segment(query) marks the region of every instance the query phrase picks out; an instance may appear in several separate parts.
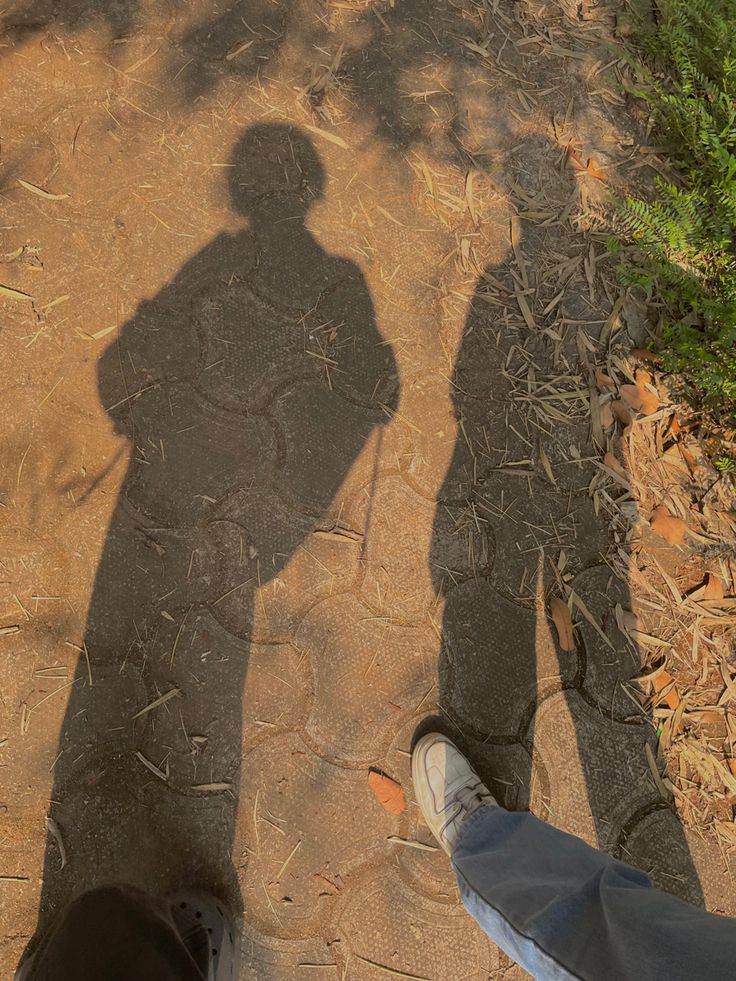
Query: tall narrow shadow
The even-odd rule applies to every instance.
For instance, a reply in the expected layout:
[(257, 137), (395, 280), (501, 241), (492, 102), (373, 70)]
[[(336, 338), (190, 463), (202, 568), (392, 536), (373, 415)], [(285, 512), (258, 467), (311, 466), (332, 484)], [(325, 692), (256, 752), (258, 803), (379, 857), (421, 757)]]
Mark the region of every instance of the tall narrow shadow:
[[(85, 640), (71, 692), (54, 769), (52, 829), (47, 848), (41, 910), (43, 918), (83, 889), (123, 880), (162, 894), (186, 884), (213, 889), (239, 908), (237, 873), (232, 856), (241, 776), (243, 693), (252, 641), (279, 639), (286, 629), (278, 611), (262, 611), (257, 590), (276, 578), (308, 535), (339, 523), (339, 490), (347, 473), (397, 400), (394, 357), (377, 330), (367, 286), (354, 263), (325, 251), (304, 223), (310, 208), (322, 195), (326, 176), (310, 140), (291, 126), (273, 123), (248, 128), (232, 154), (230, 176), (232, 210), (249, 221), (235, 234), (221, 234), (192, 258), (153, 300), (143, 302), (99, 360), (99, 395), (117, 432), (128, 440), (130, 460), (109, 527), (89, 610)], [(276, 645), (269, 670), (284, 678), (292, 662), (279, 659)], [(57, 845), (60, 837), (67, 854), (64, 865)]]
[[(502, 801), (514, 810), (531, 806), (541, 816), (653, 874), (657, 884), (701, 905), (703, 897), (681, 824), (656, 787), (647, 760), (647, 742), (656, 755), (655, 726), (624, 689), (642, 670), (642, 661), (616, 627), (615, 605), (632, 608), (628, 590), (605, 561), (608, 548), (607, 517), (596, 513), (589, 486), (593, 471), (575, 462), (571, 447), (583, 458), (596, 456), (585, 412), (571, 413), (569, 396), (555, 401), (554, 392), (569, 392), (587, 384), (577, 374), (578, 349), (573, 331), (585, 329), (593, 341), (605, 318), (594, 311), (586, 284), (567, 288), (550, 333), (544, 335), (541, 312), (560, 287), (543, 281), (541, 273), (555, 248), (542, 227), (528, 225), (523, 238), (526, 283), (505, 264), (487, 269), (478, 281), (452, 376), (452, 394), (458, 434), (453, 457), (439, 496), (432, 561), (435, 591), (445, 600), (440, 667), (440, 702), (448, 735), (462, 742)], [(550, 594), (560, 594), (560, 577), (575, 590), (598, 629), (579, 613), (575, 652), (561, 652), (546, 609)], [(441, 551), (449, 520), (474, 555), (488, 557), (472, 577), (459, 582)], [(538, 330), (520, 325), (518, 293), (537, 296)], [(528, 409), (536, 392), (541, 410), (535, 414)]]

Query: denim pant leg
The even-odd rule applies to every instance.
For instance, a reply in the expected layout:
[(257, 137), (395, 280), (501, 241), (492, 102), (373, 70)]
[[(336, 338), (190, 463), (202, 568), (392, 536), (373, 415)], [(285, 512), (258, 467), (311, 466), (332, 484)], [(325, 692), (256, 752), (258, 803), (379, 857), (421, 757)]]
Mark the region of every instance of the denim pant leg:
[(465, 907), (488, 935), (505, 952), (537, 979), (608, 981), (661, 979), (665, 981), (717, 981), (736, 977), (736, 920), (711, 914), (653, 888), (647, 876), (526, 813), (509, 812), (499, 807), (482, 807), (467, 822), (451, 858)]

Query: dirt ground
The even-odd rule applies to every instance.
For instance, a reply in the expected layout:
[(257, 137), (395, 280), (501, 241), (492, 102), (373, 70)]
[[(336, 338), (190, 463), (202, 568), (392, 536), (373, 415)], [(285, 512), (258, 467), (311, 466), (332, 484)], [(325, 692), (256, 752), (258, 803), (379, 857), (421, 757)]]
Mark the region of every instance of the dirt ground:
[[(4, 6), (0, 42), (0, 362), (4, 408), (0, 439), (0, 972), (9, 978), (28, 941), (68, 897), (94, 884), (123, 879), (162, 893), (192, 883), (216, 890), (243, 914), (243, 979), (377, 979), (391, 975), (447, 981), (522, 976), (463, 913), (450, 869), (420, 820), (409, 778), (408, 753), (416, 727), (431, 717), (471, 752), (499, 798), (570, 830), (651, 872), (658, 884), (718, 911), (736, 913), (726, 852), (682, 826), (654, 780), (647, 747), (656, 754), (655, 725), (625, 691), (646, 664), (617, 630), (614, 609), (635, 604), (608, 564), (609, 520), (589, 488), (596, 473), (584, 359), (641, 339), (640, 313), (618, 288), (597, 216), (607, 188), (651, 173), (620, 87), (622, 66), (609, 44), (621, 18), (596, 4), (243, 0), (226, 3), (42, 1)], [(577, 618), (575, 651), (560, 651), (545, 602), (564, 580), (591, 614)], [(371, 766), (402, 782), (409, 808), (399, 817), (383, 812), (367, 784)]]

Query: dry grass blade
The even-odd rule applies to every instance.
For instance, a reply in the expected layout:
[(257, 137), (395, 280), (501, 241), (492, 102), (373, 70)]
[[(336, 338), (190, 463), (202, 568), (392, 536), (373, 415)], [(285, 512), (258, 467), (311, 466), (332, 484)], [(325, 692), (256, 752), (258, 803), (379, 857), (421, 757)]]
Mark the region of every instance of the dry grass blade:
[(352, 956), (356, 959), (372, 967), (381, 972), (391, 976), (406, 979), (409, 981), (434, 981), (430, 978), (410, 973), (389, 967), (378, 962), (364, 957), (354, 952)]
[(140, 751), (136, 751), (135, 755), (139, 760), (151, 773), (164, 782), (168, 782), (168, 774), (163, 771), (144, 756)]
[(132, 716), (132, 720), (135, 720), (167, 702), (173, 698), (179, 696), (181, 693), (179, 688), (173, 688), (163, 695), (156, 699)]
[(27, 190), (47, 200), (51, 200), (55, 201), (62, 200), (69, 198), (69, 194), (54, 194), (36, 185), (19, 178), (17, 178), (18, 184)]
[(387, 837), (387, 841), (416, 849), (424, 851), (438, 851), (437, 846), (432, 845), (411, 839), (405, 839), (395, 835), (391, 835)]
[(349, 149), (349, 144), (339, 136), (328, 131), (304, 122), (300, 124), (306, 129), (316, 135), (346, 150)]
[(64, 868), (67, 863), (67, 855), (60, 828), (54, 819), (47, 815), (46, 822), (49, 833), (56, 843), (59, 852), (60, 860), (60, 870)]
[(615, 650), (614, 646), (609, 639), (578, 594), (571, 588), (570, 595), (573, 605), (577, 607), (584, 617), (590, 624), (610, 649)]
[(559, 644), (561, 649), (566, 652), (570, 652), (575, 650), (575, 644), (572, 620), (570, 610), (567, 604), (560, 597), (552, 597), (550, 601), (550, 613), (558, 635)]
[(22, 291), (0, 284), (0, 295), (10, 299), (33, 302), (34, 298), (33, 296)]
[(658, 769), (651, 745), (647, 742), (645, 745), (645, 752), (652, 777), (658, 790), (663, 798), (668, 801), (672, 798), (672, 793), (663, 781)]

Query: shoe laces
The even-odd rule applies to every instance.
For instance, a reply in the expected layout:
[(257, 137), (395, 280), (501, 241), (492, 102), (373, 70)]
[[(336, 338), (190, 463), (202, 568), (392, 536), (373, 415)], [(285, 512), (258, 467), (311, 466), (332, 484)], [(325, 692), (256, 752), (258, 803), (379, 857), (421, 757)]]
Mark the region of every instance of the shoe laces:
[(492, 797), (479, 779), (474, 785), (466, 785), (458, 789), (455, 796), (463, 808), (468, 814), (472, 813), (481, 806), (492, 801)]
[[(493, 798), (478, 778), (476, 783), (469, 785), (465, 782), (453, 790), (451, 800), (445, 808), (446, 816), (443, 828), (443, 833), (453, 826), (458, 819), (463, 820), (468, 817), (485, 804), (493, 803)], [(479, 788), (485, 789), (487, 793), (480, 793)]]

